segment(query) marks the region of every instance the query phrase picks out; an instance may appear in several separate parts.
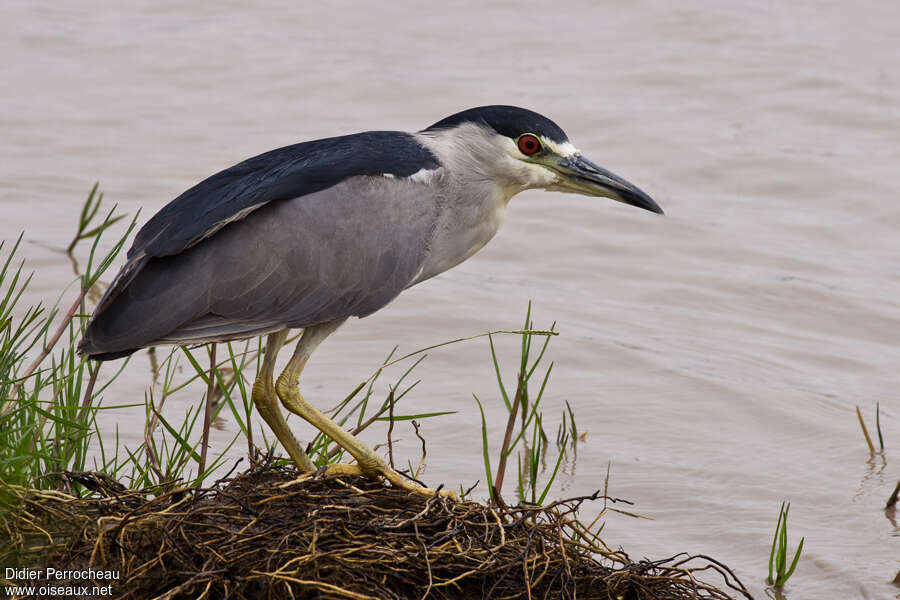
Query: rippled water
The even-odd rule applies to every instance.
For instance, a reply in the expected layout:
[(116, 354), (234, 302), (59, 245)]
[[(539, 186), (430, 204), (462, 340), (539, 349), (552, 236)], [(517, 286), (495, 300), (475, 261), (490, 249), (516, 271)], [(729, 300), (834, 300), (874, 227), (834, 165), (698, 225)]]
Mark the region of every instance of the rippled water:
[[(143, 220), (194, 182), (245, 157), (296, 141), (369, 129), (418, 129), (462, 108), (491, 103), (521, 104), (553, 117), (588, 156), (643, 187), (668, 211), (664, 218), (603, 200), (528, 191), (514, 199), (500, 234), (475, 259), (406, 293), (378, 315), (346, 325), (318, 351), (302, 380), (307, 397), (327, 407), (368, 375), (395, 343), (404, 351), (491, 329), (517, 327), (532, 299), (538, 327), (557, 321), (562, 335), (550, 344), (554, 370), (545, 403), (552, 430), (564, 399), (571, 403), (588, 438), (579, 448), (575, 475), (564, 475), (556, 495), (588, 493), (600, 486), (610, 462), (610, 494), (630, 499), (649, 521), (612, 516), (604, 529), (606, 541), (638, 557), (662, 558), (683, 551), (712, 555), (732, 566), (759, 597), (778, 505), (791, 500), (791, 536), (807, 536), (803, 558), (786, 591), (788, 598), (891, 598), (898, 592), (888, 583), (900, 566), (897, 521), (881, 509), (900, 473), (892, 455), (900, 441), (897, 406), (900, 353), (900, 263), (898, 259), (900, 134), (900, 8), (866, 0), (838, 7), (812, 0), (783, 3), (732, 2), (528, 3), (393, 3), (374, 9), (343, 3), (286, 2), (258, 9), (239, 2), (175, 3), (66, 3), (10, 0), (0, 6), (0, 194), (3, 240), (26, 231), (25, 257), (36, 273), (28, 300), (54, 299), (73, 276), (60, 248), (70, 239), (81, 201), (94, 180), (100, 180), (109, 200), (131, 213), (143, 207)], [(482, 476), (473, 393), (486, 400), (497, 440), (504, 418), (483, 339), (434, 351), (417, 372), (422, 381), (408, 400), (419, 411), (453, 408), (458, 413), (423, 425), (429, 443), (428, 482), (467, 485)], [(870, 459), (852, 411), (858, 403), (870, 419), (880, 401), (887, 454)], [(117, 402), (142, 400), (149, 366), (141, 355), (109, 393)], [(110, 433), (118, 423), (126, 443), (136, 445), (141, 435), (141, 409), (104, 416)], [(409, 429), (401, 427), (399, 452), (415, 458), (418, 445)], [(228, 419), (213, 443), (223, 449), (236, 428)], [(510, 371), (515, 367), (515, 339), (501, 343)], [(177, 415), (196, 394), (166, 408)]]

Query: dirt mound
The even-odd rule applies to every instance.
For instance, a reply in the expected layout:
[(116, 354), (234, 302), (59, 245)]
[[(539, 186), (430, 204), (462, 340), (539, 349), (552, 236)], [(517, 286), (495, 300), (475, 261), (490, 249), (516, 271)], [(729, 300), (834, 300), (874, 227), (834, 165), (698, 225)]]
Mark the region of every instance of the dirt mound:
[[(112, 597), (134, 599), (167, 598), (286, 598), (417, 599), (502, 598), (717, 599), (733, 598), (732, 594), (699, 580), (702, 575), (720, 575), (722, 585), (742, 597), (750, 597), (728, 568), (704, 556), (681, 556), (662, 561), (632, 562), (623, 551), (613, 551), (576, 519), (578, 506), (596, 497), (571, 499), (541, 507), (498, 508), (471, 501), (460, 502), (442, 497), (416, 497), (363, 478), (298, 477), (297, 471), (270, 467), (252, 470), (208, 489), (176, 489), (154, 498), (89, 474), (68, 474), (96, 492), (94, 497), (82, 499), (58, 492), (4, 487), (0, 525), (12, 543), (0, 549), (0, 564), (118, 571), (113, 581), (90, 581), (90, 585), (112, 585)], [(57, 586), (89, 584), (84, 580), (51, 582)]]

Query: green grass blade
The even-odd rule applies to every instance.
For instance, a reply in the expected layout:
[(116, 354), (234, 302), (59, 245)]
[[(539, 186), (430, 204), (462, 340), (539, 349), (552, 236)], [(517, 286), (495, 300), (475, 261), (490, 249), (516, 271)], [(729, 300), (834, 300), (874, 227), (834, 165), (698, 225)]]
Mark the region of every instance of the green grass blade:
[(531, 316), (532, 302), (529, 300), (523, 329), (521, 345), (519, 373), (524, 374), (527, 372), (528, 359), (530, 352), (530, 348), (531, 336), (528, 332), (532, 325)]
[(490, 459), (488, 441), (487, 429), (485, 416), (482, 404), (478, 398), (473, 393), (473, 397), (478, 404), (481, 420), (481, 427), (483, 450), (483, 458), (487, 483), (488, 488), (492, 497), (493, 497), (493, 486), (492, 469)]
[(784, 576), (782, 583), (786, 582), (790, 578), (794, 571), (796, 567), (801, 554), (805, 538), (804, 536), (799, 543), (793, 560), (788, 570)]
[(502, 376), (500, 370), (499, 362), (495, 348), (493, 344), (493, 336), (488, 334), (488, 338), (491, 355), (496, 377), (501, 393), (501, 395), (508, 411), (511, 411), (512, 409), (507, 392), (503, 383)]
[(195, 461), (199, 463), (200, 459), (199, 455), (187, 441), (186, 438), (179, 434), (169, 422), (154, 407), (150, 407), (155, 415), (156, 415), (160, 422), (178, 444), (178, 445), (182, 451), (191, 456)]
[[(407, 421), (415, 419), (422, 419), (452, 414), (456, 414), (457, 411), (436, 411), (438, 412), (423, 413), (408, 415), (394, 415), (393, 420), (394, 422), (403, 421)], [(377, 417), (376, 421), (390, 421), (391, 417)]]
[(787, 523), (790, 504), (789, 502), (785, 508), (781, 531), (777, 561), (777, 579), (782, 580), (783, 575), (787, 564)]
[[(530, 379), (530, 378), (543, 358), (547, 349), (552, 336), (545, 336), (545, 338), (540, 351), (537, 357), (526, 375), (526, 379)], [(555, 320), (551, 326), (550, 331), (554, 331), (556, 324)]]
[(880, 424), (880, 403), (876, 402), (876, 429), (878, 437), (880, 451), (883, 452), (884, 450), (884, 445), (882, 432)]
[(773, 569), (775, 558), (775, 554), (778, 543), (782, 517), (784, 509), (784, 502), (783, 502), (779, 511), (777, 522), (769, 558), (769, 567), (767, 581), (770, 585), (775, 584), (775, 579), (773, 579)]
[[(565, 453), (560, 449), (555, 466), (537, 502), (540, 506), (544, 501), (556, 477)], [(563, 434), (563, 441), (562, 446), (564, 449), (567, 442), (566, 438), (566, 434)]]

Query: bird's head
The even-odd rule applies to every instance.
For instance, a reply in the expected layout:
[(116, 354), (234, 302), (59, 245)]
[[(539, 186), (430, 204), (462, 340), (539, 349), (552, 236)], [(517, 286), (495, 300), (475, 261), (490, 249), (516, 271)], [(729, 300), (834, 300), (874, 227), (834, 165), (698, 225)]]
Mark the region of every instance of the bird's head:
[(536, 188), (605, 197), (661, 214), (663, 210), (650, 197), (636, 186), (585, 158), (570, 141), (562, 129), (548, 118), (529, 110), (511, 106), (496, 105), (474, 108), (449, 116), (421, 132), (440, 156), (455, 163), (450, 168), (461, 168), (475, 178), (488, 179), (503, 186), (510, 197), (519, 191)]

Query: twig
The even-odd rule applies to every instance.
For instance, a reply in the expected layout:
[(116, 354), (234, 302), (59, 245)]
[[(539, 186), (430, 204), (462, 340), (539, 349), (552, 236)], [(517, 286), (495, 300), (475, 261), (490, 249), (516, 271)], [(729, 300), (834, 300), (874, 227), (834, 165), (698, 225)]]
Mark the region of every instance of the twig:
[(151, 346), (148, 350), (148, 354), (150, 362), (152, 377), (152, 386), (154, 387), (158, 384), (159, 370), (159, 366), (155, 346)]
[(424, 554), (424, 560), (426, 564), (428, 576), (428, 584), (426, 589), (420, 600), (426, 600), (432, 589), (434, 584), (431, 563), (428, 553), (428, 548), (422, 539), (422, 537), (418, 529), (418, 525), (414, 522), (414, 532), (420, 543)]
[(512, 409), (509, 415), (506, 429), (502, 445), (500, 451), (500, 455), (492, 492), (495, 501), (500, 507), (504, 506), (501, 493), (509, 450), (509, 446), (511, 441), (515, 425), (515, 419), (517, 415), (518, 409), (522, 401), (522, 394), (525, 383), (525, 374), (520, 371), (516, 392), (512, 404)]
[(883, 452), (884, 450), (884, 445), (880, 422), (880, 403), (876, 402), (876, 429), (878, 437), (880, 451)]
[(875, 452), (874, 446), (869, 434), (861, 413), (859, 406), (857, 404), (856, 408), (856, 412), (862, 431), (871, 454), (874, 454)]
[(389, 424), (387, 434), (387, 439), (389, 454), (389, 463), (391, 468), (395, 469), (394, 461), (392, 439), (392, 433), (394, 425), (394, 391), (391, 387), (387, 401), (389, 405)]
[(421, 442), (422, 454), (420, 461), (413, 476), (414, 477), (419, 477), (420, 473), (424, 466), (427, 454), (425, 438), (420, 434), (419, 428), (420, 426), (416, 420), (412, 420), (411, 423), (414, 426), (415, 434), (420, 441)]
[(145, 429), (144, 439), (145, 453), (147, 456), (151, 467), (157, 475), (161, 484), (164, 478), (158, 458), (153, 448), (152, 440), (152, 436), (159, 422), (159, 416), (167, 399), (167, 395), (164, 390), (158, 407), (153, 406), (153, 390), (151, 389), (149, 400), (152, 416), (151, 416)]
[(88, 362), (88, 370), (90, 374), (84, 397), (80, 409), (80, 421), (83, 423), (91, 403), (93, 392), (100, 368), (100, 363), (96, 364), (95, 368), (91, 371), (90, 362)]
[(216, 357), (216, 343), (212, 343), (210, 350), (210, 366), (205, 410), (203, 428), (201, 447), (200, 460), (198, 470), (198, 478), (202, 478), (205, 471), (209, 438), (209, 433), (214, 401), (213, 394), (215, 389)]

